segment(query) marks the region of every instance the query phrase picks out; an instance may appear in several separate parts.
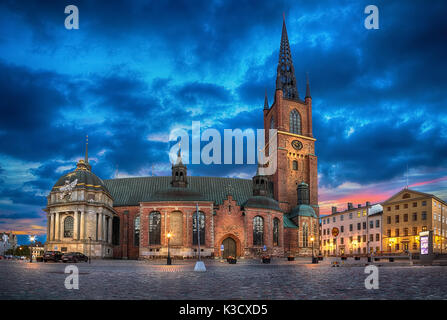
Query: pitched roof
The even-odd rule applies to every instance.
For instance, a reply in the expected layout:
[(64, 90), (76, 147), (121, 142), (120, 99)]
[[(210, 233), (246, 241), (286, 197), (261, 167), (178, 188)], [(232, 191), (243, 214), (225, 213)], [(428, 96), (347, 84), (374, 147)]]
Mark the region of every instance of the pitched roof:
[[(137, 206), (140, 202), (161, 201), (168, 201), (173, 199), (171, 195), (178, 191), (178, 188), (172, 188), (170, 184), (171, 180), (171, 176), (155, 176), (153, 177), (119, 178), (115, 179), (104, 180), (105, 185), (114, 199), (114, 206)], [(212, 201), (218, 205), (222, 204), (230, 193), (239, 206), (252, 197), (252, 181), (245, 179), (210, 177), (188, 177), (188, 183), (186, 187), (176, 200), (199, 201)], [(186, 198), (182, 199), (182, 193)]]
[(411, 193), (419, 195), (425, 197), (433, 198), (446, 205), (447, 205), (447, 202), (432, 194), (422, 192), (412, 189), (404, 188), (383, 202), (382, 201), (382, 205), (391, 202), (404, 193)]

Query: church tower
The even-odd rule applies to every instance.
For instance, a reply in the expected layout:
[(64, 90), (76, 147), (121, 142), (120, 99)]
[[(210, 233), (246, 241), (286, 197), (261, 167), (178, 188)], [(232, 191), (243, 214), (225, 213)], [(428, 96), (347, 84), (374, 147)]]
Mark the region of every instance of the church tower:
[(276, 139), (277, 148), (275, 157), (277, 161), (277, 171), (271, 178), (274, 196), (283, 211), (288, 212), (296, 205), (298, 199), (296, 190), (300, 183), (305, 182), (309, 187), (309, 202), (319, 216), (318, 202), (317, 158), (315, 154), (315, 140), (312, 130), (312, 102), (308, 75), (306, 81), (306, 92), (304, 100), (300, 100), (290, 46), (285, 22), (283, 18), (282, 32), (277, 70), (276, 87), (273, 105), (269, 108), (268, 103), (265, 101), (264, 112), (264, 127), (268, 133), (268, 129), (277, 129), (277, 137), (267, 137), (266, 140)]

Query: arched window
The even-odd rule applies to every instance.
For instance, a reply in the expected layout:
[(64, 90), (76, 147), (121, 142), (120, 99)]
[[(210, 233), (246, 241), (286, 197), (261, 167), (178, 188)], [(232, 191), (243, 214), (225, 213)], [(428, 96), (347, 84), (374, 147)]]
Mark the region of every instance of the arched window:
[(302, 235), (303, 239), (303, 247), (308, 247), (308, 227), (307, 223), (304, 223), (303, 226), (303, 231)]
[(140, 240), (140, 216), (137, 216), (134, 221), (134, 246), (137, 247), (139, 246)]
[(293, 165), (292, 166), (294, 171), (298, 170), (298, 162), (295, 160), (294, 159), (292, 163)]
[[(203, 245), (205, 244), (205, 215), (203, 212), (199, 211), (198, 218), (199, 216), (199, 222), (200, 240), (200, 244)], [(192, 226), (193, 224), (193, 245), (197, 245), (198, 244), (197, 221), (197, 212), (194, 212)]]
[(274, 218), (273, 221), (273, 246), (279, 246), (279, 224), (280, 220), (278, 218)]
[(272, 116), (270, 120), (270, 129), (274, 129), (275, 127), (274, 117)]
[(73, 217), (69, 216), (65, 218), (64, 223), (64, 238), (72, 238), (73, 236), (74, 221)]
[(160, 212), (156, 211), (154, 211), (150, 213), (149, 218), (149, 245), (158, 245), (162, 242), (160, 240), (161, 238), (161, 216)]
[(301, 118), (299, 112), (295, 109), (291, 111), (290, 116), (290, 130), (288, 130), (292, 133), (299, 134), (301, 134)]
[(263, 218), (259, 216), (255, 216), (253, 220), (253, 245), (259, 245), (259, 246), (264, 244), (263, 238), (264, 228)]

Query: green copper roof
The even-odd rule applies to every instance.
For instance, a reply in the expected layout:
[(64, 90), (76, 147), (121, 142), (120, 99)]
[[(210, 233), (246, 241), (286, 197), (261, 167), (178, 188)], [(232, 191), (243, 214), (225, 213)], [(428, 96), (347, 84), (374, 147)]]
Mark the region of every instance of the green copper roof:
[(288, 215), (284, 215), (283, 218), (283, 223), (285, 228), (293, 228), (298, 229), (298, 226), (295, 225), (287, 216)]
[(292, 209), (292, 210), (288, 215), (289, 218), (293, 218), (297, 216), (307, 216), (317, 218), (317, 216), (313, 208), (309, 205), (301, 204), (303, 205), (299, 205)]
[(114, 179), (104, 180), (105, 185), (114, 199), (114, 206), (137, 206), (140, 202), (181, 200), (194, 201), (212, 201), (218, 205), (222, 204), (230, 193), (239, 206), (243, 204), (252, 196), (252, 180), (231, 178), (209, 177), (187, 177), (188, 184), (186, 188), (172, 188), (170, 183), (171, 181), (171, 176), (156, 176), (154, 177), (120, 178)]
[(270, 209), (278, 211), (282, 211), (279, 206), (278, 202), (274, 199), (269, 197), (261, 196), (252, 196), (242, 205), (246, 208), (259, 208)]
[(68, 183), (73, 183), (76, 179), (76, 184), (73, 189), (85, 188), (95, 190), (102, 190), (108, 193), (109, 192), (103, 181), (97, 176), (89, 170), (75, 170), (66, 174), (59, 178), (55, 185), (53, 186), (52, 191), (59, 191), (61, 187), (63, 187)]

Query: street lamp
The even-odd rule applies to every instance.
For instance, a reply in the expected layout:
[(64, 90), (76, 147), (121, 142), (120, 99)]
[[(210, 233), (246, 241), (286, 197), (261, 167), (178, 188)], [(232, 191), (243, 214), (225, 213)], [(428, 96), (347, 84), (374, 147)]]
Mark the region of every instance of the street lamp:
[(35, 241), (36, 237), (34, 236), (30, 236), (29, 239), (31, 244), (30, 247), (30, 263), (32, 263), (32, 256), (33, 242)]
[(172, 235), (169, 231), (167, 235), (168, 246), (168, 250), (167, 265), (171, 265), (172, 264), (170, 254), (170, 239), (172, 236)]

